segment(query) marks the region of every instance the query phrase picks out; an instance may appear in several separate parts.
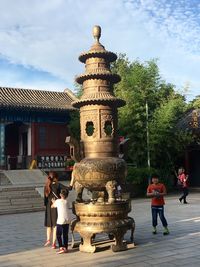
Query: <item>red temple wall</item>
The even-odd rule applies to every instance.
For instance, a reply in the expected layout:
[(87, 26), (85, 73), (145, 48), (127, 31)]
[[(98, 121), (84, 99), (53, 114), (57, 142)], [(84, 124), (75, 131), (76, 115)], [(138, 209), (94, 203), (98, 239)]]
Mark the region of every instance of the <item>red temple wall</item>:
[(65, 143), (66, 136), (70, 134), (69, 133), (68, 128), (66, 124), (62, 124), (42, 123), (33, 123), (32, 126), (32, 156), (33, 160), (38, 155), (42, 156), (49, 155), (64, 155), (68, 154), (69, 150), (69, 146)]

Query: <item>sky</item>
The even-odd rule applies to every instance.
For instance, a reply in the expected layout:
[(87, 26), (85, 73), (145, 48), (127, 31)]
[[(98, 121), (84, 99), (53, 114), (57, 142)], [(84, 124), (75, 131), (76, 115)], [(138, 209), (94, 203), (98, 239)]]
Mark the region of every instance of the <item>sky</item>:
[(107, 50), (117, 53), (125, 53), (130, 61), (137, 59), (143, 62), (153, 59), (158, 59), (158, 64), (162, 78), (167, 82), (175, 84), (177, 92), (185, 94), (187, 100), (190, 101), (200, 94), (200, 0), (30, 0), (0, 0), (0, 86), (7, 87), (25, 88), (56, 91), (63, 91), (66, 87), (73, 91), (75, 87), (74, 82), (75, 76), (84, 72), (84, 66), (77, 58), (83, 52), (88, 51), (93, 43), (92, 31), (93, 25), (100, 25), (102, 29), (102, 36), (100, 41)]

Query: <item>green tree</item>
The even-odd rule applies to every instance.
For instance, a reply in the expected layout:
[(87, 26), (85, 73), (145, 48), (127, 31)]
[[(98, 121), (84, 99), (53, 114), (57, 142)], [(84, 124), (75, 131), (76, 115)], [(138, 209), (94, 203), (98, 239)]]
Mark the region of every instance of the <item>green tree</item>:
[(69, 127), (70, 135), (77, 139), (79, 142), (80, 138), (80, 117), (79, 110), (75, 110), (70, 112), (70, 116)]
[(174, 89), (173, 85), (165, 83), (161, 78), (156, 60), (152, 60), (142, 63), (137, 60), (130, 62), (124, 54), (120, 54), (118, 59), (112, 66), (112, 70), (121, 76), (121, 82), (115, 85), (114, 88), (115, 94), (126, 101), (126, 106), (121, 108), (119, 111), (119, 133), (130, 138), (129, 155), (130, 160), (136, 163), (137, 166), (142, 167), (147, 166), (147, 128), (146, 130), (147, 122), (146, 106), (148, 103), (148, 120), (151, 121), (155, 110), (164, 102), (168, 99), (170, 95), (174, 93)]
[(194, 108), (198, 108), (199, 110), (200, 106), (200, 96), (198, 96), (192, 101), (192, 105)]
[(150, 131), (151, 156), (154, 167), (158, 167), (162, 169), (169, 170), (175, 167), (177, 160), (182, 157), (186, 147), (192, 140), (192, 135), (184, 131), (177, 127), (179, 121), (187, 109), (187, 105), (184, 98), (178, 94), (172, 94), (169, 98), (159, 106), (157, 108), (154, 112), (152, 119), (149, 126)]
[[(78, 108), (77, 110), (71, 111), (70, 116), (69, 127), (70, 135), (71, 135), (79, 141), (80, 141), (80, 114)], [(82, 86), (77, 83), (75, 83), (75, 95), (78, 99), (82, 94)]]

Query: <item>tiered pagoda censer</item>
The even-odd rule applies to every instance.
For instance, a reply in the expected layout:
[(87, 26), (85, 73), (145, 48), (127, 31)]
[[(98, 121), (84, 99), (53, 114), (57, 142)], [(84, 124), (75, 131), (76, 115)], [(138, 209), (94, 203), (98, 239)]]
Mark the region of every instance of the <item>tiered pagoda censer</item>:
[[(77, 77), (76, 81), (83, 86), (83, 93), (80, 99), (72, 103), (73, 106), (80, 109), (81, 139), (84, 158), (79, 162), (75, 163), (72, 175), (72, 183), (77, 192), (77, 198), (74, 204), (74, 209), (77, 216), (74, 229), (77, 232), (81, 235), (83, 242), (79, 247), (80, 251), (89, 252), (94, 252), (96, 247), (92, 242), (94, 234), (101, 233), (106, 233), (110, 236), (114, 236), (115, 243), (112, 247), (112, 251), (119, 251), (127, 249), (127, 244), (123, 241), (124, 235), (128, 229), (134, 230), (134, 220), (127, 215), (131, 210), (130, 200), (117, 199), (116, 194), (116, 187), (124, 182), (126, 173), (126, 164), (124, 160), (118, 157), (118, 145), (117, 126), (118, 122), (117, 115), (117, 108), (126, 105), (124, 101), (115, 97), (113, 93), (113, 84), (120, 81), (120, 76), (116, 74), (112, 74), (110, 70), (110, 63), (117, 59), (116, 54), (105, 50), (104, 46), (99, 41), (101, 34), (101, 28), (98, 26), (94, 26), (93, 31), (95, 42), (89, 51), (80, 55), (79, 60), (84, 63), (86, 68), (85, 73)], [(91, 200), (83, 200), (82, 195), (83, 188), (89, 189), (93, 195)]]

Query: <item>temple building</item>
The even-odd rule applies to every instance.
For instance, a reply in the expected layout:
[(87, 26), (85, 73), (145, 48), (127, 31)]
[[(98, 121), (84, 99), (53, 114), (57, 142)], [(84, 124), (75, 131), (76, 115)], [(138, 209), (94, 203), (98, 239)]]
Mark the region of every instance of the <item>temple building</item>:
[(68, 125), (70, 120), (70, 114), (74, 109), (71, 104), (76, 98), (70, 90), (66, 89), (62, 92), (56, 92), (26, 89), (0, 87), (0, 169), (24, 169), (29, 168), (34, 161), (37, 162), (37, 167), (42, 169), (51, 168), (64, 168), (67, 154), (69, 149), (65, 141), (66, 136), (69, 135)]

